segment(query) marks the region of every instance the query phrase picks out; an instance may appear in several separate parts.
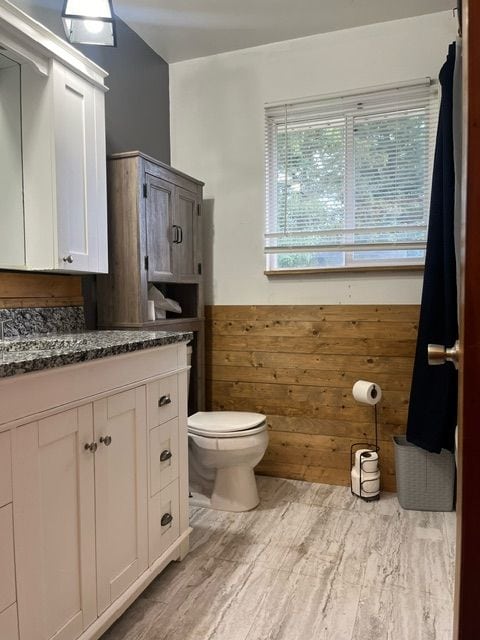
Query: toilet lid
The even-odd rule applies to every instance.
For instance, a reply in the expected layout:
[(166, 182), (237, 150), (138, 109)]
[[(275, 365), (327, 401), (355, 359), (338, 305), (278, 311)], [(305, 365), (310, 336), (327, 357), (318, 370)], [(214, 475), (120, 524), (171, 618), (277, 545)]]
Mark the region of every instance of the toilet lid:
[(195, 431), (196, 430), (214, 435), (244, 431), (260, 426), (265, 422), (266, 418), (264, 415), (258, 413), (227, 411), (214, 411), (210, 412), (198, 412), (188, 418), (188, 427)]

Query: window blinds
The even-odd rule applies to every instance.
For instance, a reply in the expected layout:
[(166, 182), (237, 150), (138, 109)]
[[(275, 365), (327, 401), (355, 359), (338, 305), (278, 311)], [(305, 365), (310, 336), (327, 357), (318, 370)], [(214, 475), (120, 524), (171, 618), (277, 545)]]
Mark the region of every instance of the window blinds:
[(430, 186), (438, 108), (437, 89), (426, 79), (417, 85), (336, 98), (270, 107), (266, 107), (266, 241), (267, 267), (272, 269), (330, 267), (387, 264), (414, 264), (423, 262), (426, 242), (430, 194)]

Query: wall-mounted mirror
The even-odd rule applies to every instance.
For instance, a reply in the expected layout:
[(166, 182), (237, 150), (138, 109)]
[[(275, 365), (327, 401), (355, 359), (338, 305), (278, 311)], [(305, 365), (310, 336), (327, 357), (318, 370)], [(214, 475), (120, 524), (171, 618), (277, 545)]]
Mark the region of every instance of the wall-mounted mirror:
[(21, 65), (9, 57), (7, 52), (0, 50), (0, 265), (17, 265), (25, 263), (23, 184), (21, 108)]

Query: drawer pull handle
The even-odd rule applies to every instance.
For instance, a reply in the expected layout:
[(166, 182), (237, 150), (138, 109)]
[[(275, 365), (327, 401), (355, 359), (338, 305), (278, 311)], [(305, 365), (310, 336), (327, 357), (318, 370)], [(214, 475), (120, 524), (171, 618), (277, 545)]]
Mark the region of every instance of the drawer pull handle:
[(172, 458), (172, 454), (170, 450), (166, 449), (167, 450), (162, 451), (160, 455), (160, 461), (163, 462), (164, 462)]
[(160, 397), (158, 401), (158, 405), (159, 407), (163, 407), (171, 403), (172, 401), (169, 393)]
[(99, 440), (101, 444), (102, 442), (105, 446), (109, 446), (110, 445), (112, 441), (112, 437), (108, 435), (104, 437), (102, 435)]
[(98, 445), (95, 441), (91, 443), (87, 443), (83, 446), (86, 451), (90, 451), (91, 453), (95, 453), (98, 447)]
[(173, 521), (173, 517), (170, 513), (166, 513), (162, 516), (161, 521), (161, 527), (166, 526), (172, 522)]

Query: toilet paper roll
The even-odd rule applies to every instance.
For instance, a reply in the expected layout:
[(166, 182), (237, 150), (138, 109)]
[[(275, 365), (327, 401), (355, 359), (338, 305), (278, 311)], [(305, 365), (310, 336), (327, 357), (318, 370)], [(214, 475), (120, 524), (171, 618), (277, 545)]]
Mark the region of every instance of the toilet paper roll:
[(351, 472), (352, 488), (353, 492), (358, 496), (363, 497), (372, 497), (378, 494), (380, 490), (380, 473), (378, 470), (376, 473), (366, 474), (362, 472), (362, 482), (360, 486), (360, 473), (353, 467)]
[(381, 401), (382, 393), (380, 386), (375, 383), (363, 380), (358, 380), (354, 385), (352, 390), (353, 396), (357, 401), (365, 404), (374, 405)]
[(360, 449), (355, 452), (355, 469), (360, 473), (360, 464), (362, 464), (362, 473), (374, 473), (378, 471), (378, 453), (369, 449)]
[(155, 316), (155, 304), (153, 300), (148, 300), (147, 303), (147, 318), (149, 321), (153, 321), (156, 319)]

